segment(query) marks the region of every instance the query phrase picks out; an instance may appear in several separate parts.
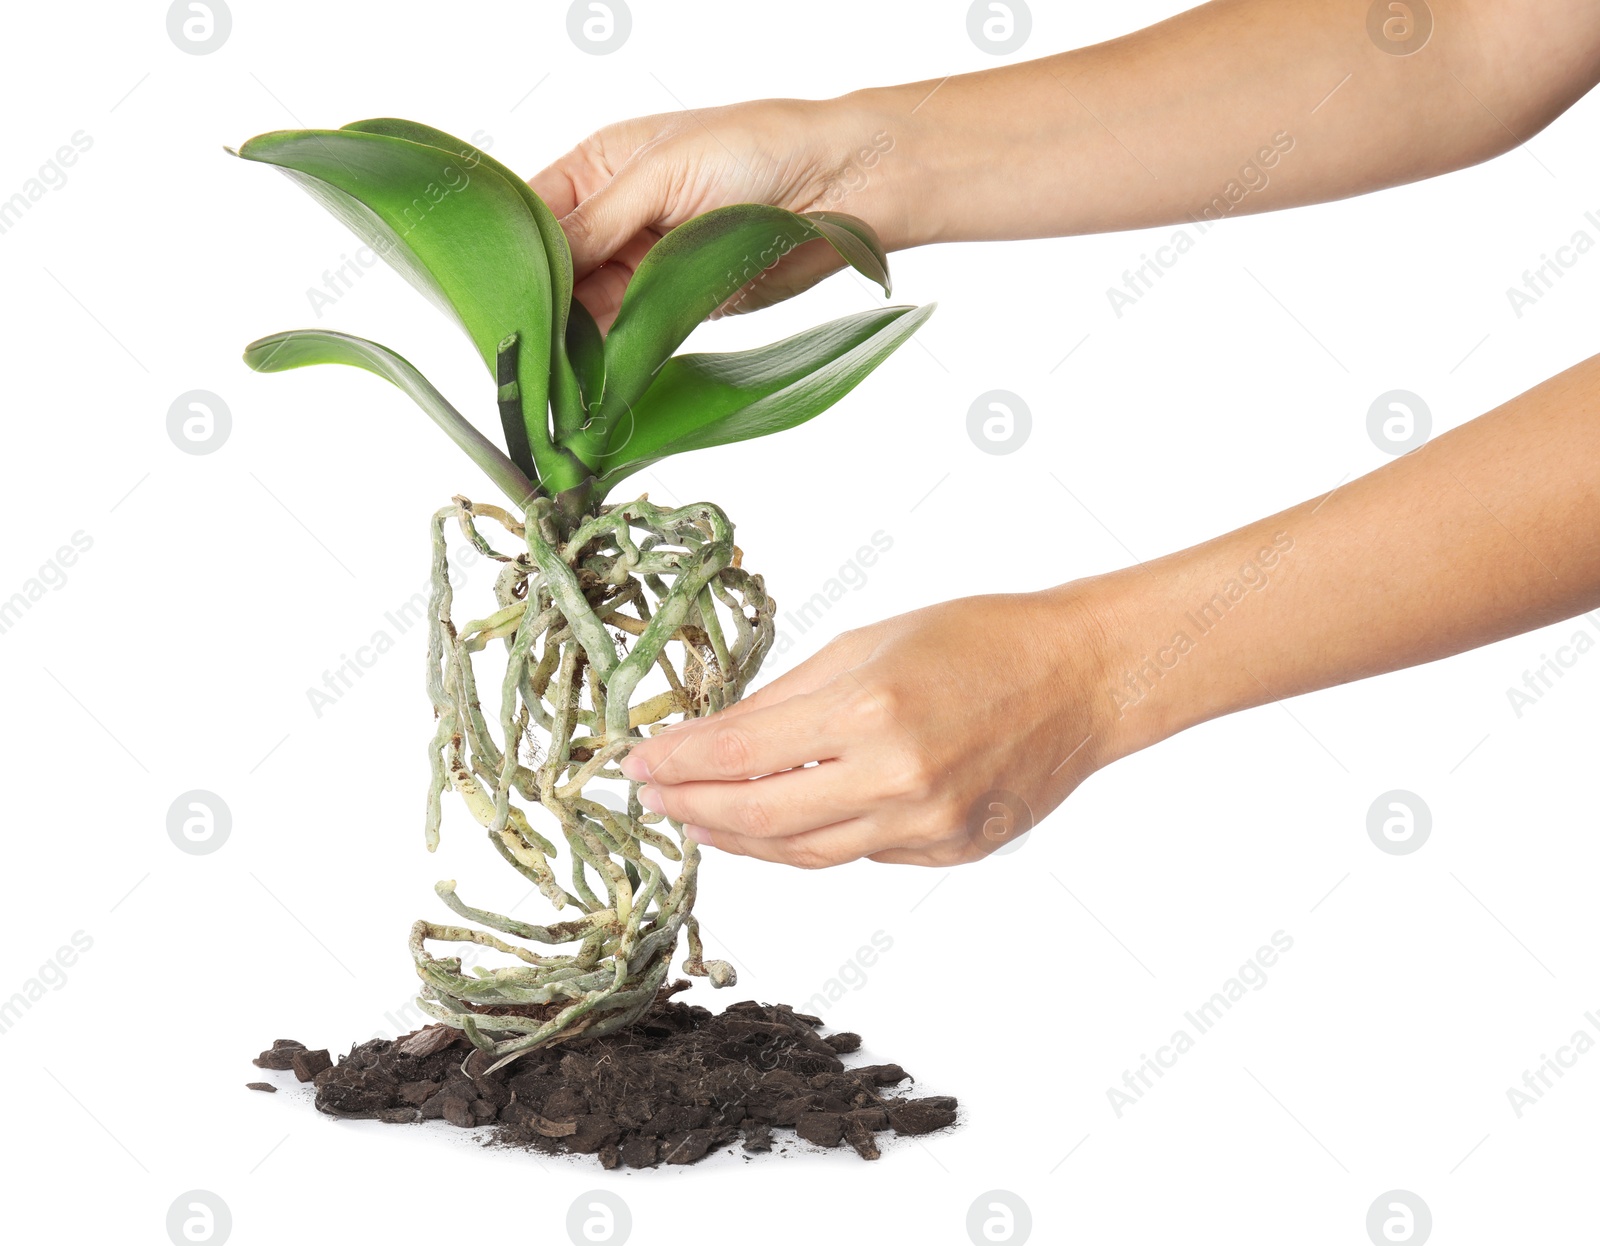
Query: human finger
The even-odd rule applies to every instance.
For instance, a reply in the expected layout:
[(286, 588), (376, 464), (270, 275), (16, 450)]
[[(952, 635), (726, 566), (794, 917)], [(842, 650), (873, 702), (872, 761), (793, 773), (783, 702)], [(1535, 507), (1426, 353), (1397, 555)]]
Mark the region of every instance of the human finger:
[(741, 715), (689, 722), (638, 743), (623, 761), (620, 769), (628, 778), (658, 785), (754, 778), (837, 757), (845, 736), (838, 695), (830, 687), (802, 694)]
[(819, 869), (847, 863), (868, 855), (873, 848), (876, 831), (870, 823), (861, 819), (851, 819), (832, 826), (809, 831), (799, 835), (776, 838), (750, 837), (698, 827), (692, 828), (694, 841), (726, 852), (804, 869)]
[(687, 783), (640, 788), (639, 797), (645, 807), (679, 822), (759, 838), (789, 837), (861, 815), (870, 785), (858, 762), (828, 761), (747, 780)]

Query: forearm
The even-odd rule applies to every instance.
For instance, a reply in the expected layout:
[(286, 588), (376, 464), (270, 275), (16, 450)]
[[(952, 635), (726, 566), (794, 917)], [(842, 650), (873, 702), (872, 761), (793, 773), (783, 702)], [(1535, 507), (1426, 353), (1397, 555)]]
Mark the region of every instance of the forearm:
[(1448, 172), (1499, 154), (1539, 130), (1589, 89), (1600, 76), (1600, 16), (1591, 0), (1431, 0), (1434, 30), (1422, 52), (1399, 57), (1380, 50), (1366, 32), (1369, 0), (1218, 0), (1109, 43), (988, 71), (860, 93), (835, 103), (861, 113), (853, 128), (895, 137), (883, 223), (895, 246), (957, 240), (1058, 236), (1209, 219), (1339, 198)]
[(1199, 722), (1247, 707), (1444, 657), (1600, 606), (1600, 360), (1599, 355), (1371, 474), (1277, 515), (1187, 551), (1089, 583), (1109, 652), (1101, 694), (1108, 754), (1122, 756)]

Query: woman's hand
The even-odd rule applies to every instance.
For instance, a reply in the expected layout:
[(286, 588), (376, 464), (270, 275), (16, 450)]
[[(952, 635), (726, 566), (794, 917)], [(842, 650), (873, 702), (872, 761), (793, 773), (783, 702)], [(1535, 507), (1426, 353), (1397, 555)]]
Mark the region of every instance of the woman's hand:
[(693, 839), (730, 851), (812, 868), (857, 859), (941, 865), (976, 860), (1042, 819), (1094, 770), (1212, 717), (1443, 657), (1600, 607), (1600, 358), (1596, 357), (1330, 493), (1185, 551), (1044, 593), (969, 598), (920, 610), (842, 636), (820, 654), (721, 714), (682, 724), (636, 746), (621, 765), (648, 807), (684, 824)]
[(624, 774), (647, 783), (639, 795), (646, 807), (684, 824), (689, 837), (727, 851), (813, 869), (867, 857), (882, 862), (949, 865), (975, 860), (1011, 842), (1057, 805), (1096, 767), (1104, 737), (1093, 717), (1110, 705), (1100, 667), (1100, 631), (1075, 586), (1046, 593), (969, 598), (926, 608), (840, 636), (818, 655), (721, 714), (680, 724), (637, 746), (623, 763)]
[[(567, 229), (579, 281), (577, 295), (604, 328), (612, 323), (631, 272), (660, 235), (703, 211), (750, 200), (801, 211), (838, 209), (868, 221), (891, 250), (933, 242), (1049, 237), (1205, 221), (1348, 196), (1461, 168), (1525, 141), (1600, 81), (1600, 8), (1590, 0), (1456, 0), (1432, 31), (1427, 55), (1400, 56), (1373, 39), (1356, 0), (1213, 0), (1148, 29), (1077, 51), (904, 85), (866, 89), (828, 101), (768, 100), (629, 120), (601, 130), (530, 181)], [(753, 310), (799, 292), (840, 266), (830, 246), (815, 241), (791, 253), (724, 310)]]
[[(560, 220), (571, 245), (579, 298), (605, 330), (615, 318), (626, 285), (643, 256), (666, 231), (705, 211), (737, 203), (758, 202), (798, 211), (839, 210), (867, 219), (890, 249), (908, 244), (903, 210), (893, 205), (880, 167), (897, 140), (863, 102), (850, 97), (831, 101), (769, 100), (630, 120), (602, 129), (529, 181)], [(842, 266), (832, 247), (814, 242), (796, 249), (728, 304), (726, 311), (752, 311), (796, 294)]]

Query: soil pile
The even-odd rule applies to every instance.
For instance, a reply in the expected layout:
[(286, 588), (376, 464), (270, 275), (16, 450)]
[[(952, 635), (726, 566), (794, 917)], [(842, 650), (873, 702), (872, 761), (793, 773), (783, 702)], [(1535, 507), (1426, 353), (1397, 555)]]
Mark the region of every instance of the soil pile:
[(957, 1100), (947, 1097), (906, 1097), (895, 1090), (910, 1078), (895, 1064), (847, 1068), (841, 1057), (861, 1048), (856, 1034), (819, 1035), (820, 1020), (781, 1004), (737, 1003), (720, 1014), (670, 999), (686, 982), (663, 991), (651, 1010), (630, 1027), (600, 1038), (584, 1038), (528, 1053), (500, 1071), (485, 1072), (494, 1058), (473, 1049), (460, 1031), (436, 1024), (395, 1040), (371, 1040), (338, 1059), (293, 1040), (279, 1040), (255, 1060), (257, 1067), (294, 1071), (300, 1081), (314, 1083), (316, 1108), (331, 1115), (401, 1124), (438, 1118), (464, 1128), (492, 1126), (494, 1142), (545, 1152), (594, 1154), (606, 1168), (694, 1163), (714, 1150), (738, 1143), (747, 1152), (769, 1151), (791, 1131), (819, 1147), (851, 1146), (864, 1160), (879, 1158), (876, 1134), (922, 1135), (955, 1124)]

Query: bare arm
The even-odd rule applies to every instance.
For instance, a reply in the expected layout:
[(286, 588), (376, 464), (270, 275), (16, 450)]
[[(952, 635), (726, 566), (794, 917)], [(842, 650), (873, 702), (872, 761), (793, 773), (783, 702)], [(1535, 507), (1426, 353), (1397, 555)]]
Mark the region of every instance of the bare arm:
[[(1119, 572), (1094, 590), (1104, 598), (1108, 626), (1118, 634), (1119, 668), (1107, 674), (1117, 752), (1130, 752), (1201, 721), (1259, 704), (1448, 656), (1591, 610), (1600, 604), (1600, 357), (1594, 357), (1373, 473), (1273, 517), (1149, 565), (1149, 572)], [(1226, 585), (1252, 579), (1241, 598), (1230, 602)], [(1182, 634), (1190, 652), (1178, 658), (1171, 645)]]
[[(725, 849), (810, 867), (858, 858), (950, 865), (993, 850), (979, 798), (995, 788), (1019, 793), (1040, 818), (1096, 769), (1198, 722), (1270, 700), (1437, 658), (1600, 606), (1600, 365), (1594, 359), (1335, 493), (1158, 562), (1034, 595), (952, 601), (851, 633), (730, 710), (641, 744), (624, 764), (648, 804), (691, 826), (694, 837)], [(1524, 141), (1600, 80), (1600, 6), (1581, 0), (1433, 0), (1430, 41), (1410, 56), (1393, 56), (1368, 34), (1366, 0), (1217, 0), (1141, 33), (1044, 60), (820, 101), (762, 101), (685, 117), (648, 118), (603, 130), (533, 181), (566, 219), (589, 306), (608, 321), (637, 259), (661, 231), (704, 209), (744, 199), (853, 212), (874, 223), (890, 245), (1117, 230), (1224, 214), (1251, 212), (1356, 194), (1467, 166)], [(832, 258), (799, 248), (740, 300), (748, 310), (804, 288), (830, 269)], [(1041, 636), (1055, 647), (1041, 667)]]
[[(888, 118), (922, 102), (908, 131), (903, 214), (930, 203), (939, 216), (909, 231), (913, 241), (1056, 236), (1179, 222), (1204, 214), (1235, 180), (1249, 191), (1234, 210), (1256, 212), (1340, 198), (1452, 171), (1500, 154), (1542, 129), (1600, 80), (1600, 7), (1582, 0), (1431, 0), (1432, 28), (1421, 50), (1406, 56), (1382, 49), (1403, 47), (1368, 31), (1369, 0), (1218, 0), (1108, 43), (999, 69), (854, 96)], [(1251, 186), (1264, 159), (1275, 161), (1264, 186)], [(1414, 36), (1426, 5), (1395, 5), (1411, 13)], [(971, 188), (941, 196), (939, 186)]]
[(1096, 769), (1202, 721), (1276, 699), (1444, 657), (1600, 606), (1600, 361), (1598, 356), (1359, 480), (1268, 519), (1155, 562), (1037, 594), (966, 599), (920, 610), (840, 637), (823, 652), (732, 709), (640, 744), (623, 764), (630, 777), (649, 780), (641, 799), (691, 827), (692, 836), (722, 849), (804, 866), (829, 865), (865, 856), (884, 861), (947, 865), (974, 859), (999, 846), (979, 798), (997, 788), (1018, 794), (1040, 819)]
[[(1600, 80), (1600, 7), (1591, 0), (1431, 0), (1432, 30), (1424, 47), (1409, 56), (1392, 55), (1368, 34), (1369, 0), (1217, 0), (1109, 43), (982, 72), (864, 91), (826, 101), (768, 100), (633, 120), (604, 128), (532, 179), (571, 237), (581, 299), (608, 326), (635, 265), (661, 233), (702, 211), (740, 201), (770, 202), (797, 210), (836, 209), (864, 217), (893, 249), (940, 241), (1057, 236), (1240, 214), (1344, 197), (1461, 168), (1505, 151), (1545, 126)], [(749, 311), (801, 290), (838, 266), (831, 249), (803, 246), (736, 302)]]

